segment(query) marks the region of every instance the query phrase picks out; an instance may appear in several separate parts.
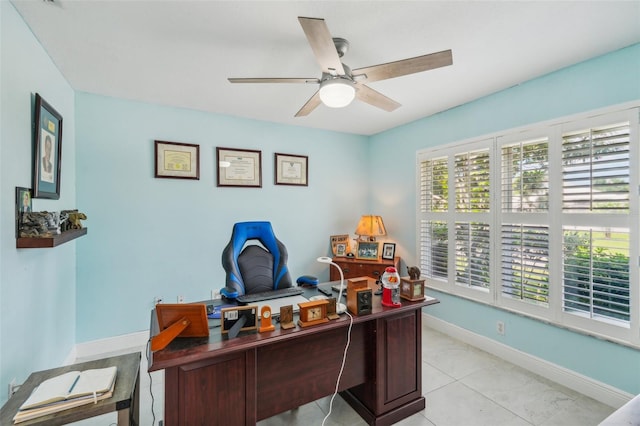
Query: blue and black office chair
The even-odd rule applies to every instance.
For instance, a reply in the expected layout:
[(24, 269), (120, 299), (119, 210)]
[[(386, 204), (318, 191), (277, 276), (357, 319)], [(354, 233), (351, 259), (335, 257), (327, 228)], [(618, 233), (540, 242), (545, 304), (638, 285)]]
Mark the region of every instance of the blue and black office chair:
[[(275, 236), (270, 222), (241, 222), (234, 225), (230, 241), (223, 251), (222, 256), (222, 265), (226, 272), (226, 286), (220, 293), (227, 298), (235, 298), (241, 295), (292, 287), (292, 281), (287, 265), (288, 254), (285, 246)], [(245, 246), (251, 240), (258, 240), (262, 245), (252, 244)]]

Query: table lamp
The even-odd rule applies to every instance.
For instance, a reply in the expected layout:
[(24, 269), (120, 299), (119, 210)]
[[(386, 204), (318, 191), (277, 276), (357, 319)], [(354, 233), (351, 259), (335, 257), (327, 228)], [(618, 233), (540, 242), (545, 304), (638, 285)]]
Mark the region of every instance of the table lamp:
[(361, 240), (363, 236), (367, 236), (369, 241), (375, 241), (377, 236), (383, 236), (387, 235), (385, 227), (381, 216), (369, 215), (363, 215), (360, 220), (354, 233), (359, 236)]
[(344, 285), (344, 277), (343, 272), (339, 265), (333, 262), (330, 257), (318, 257), (317, 262), (329, 264), (334, 266), (338, 269), (341, 278), (340, 283), (340, 288), (338, 298), (336, 302), (336, 311), (338, 314), (342, 314), (346, 312), (346, 305), (342, 303), (341, 304)]

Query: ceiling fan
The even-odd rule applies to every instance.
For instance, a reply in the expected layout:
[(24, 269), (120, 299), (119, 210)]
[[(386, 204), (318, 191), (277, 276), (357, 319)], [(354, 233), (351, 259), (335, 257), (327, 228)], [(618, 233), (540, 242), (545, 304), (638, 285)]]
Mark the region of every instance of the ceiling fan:
[(389, 112), (398, 108), (400, 104), (364, 84), (366, 82), (373, 82), (430, 70), (452, 64), (452, 51), (448, 50), (411, 58), (352, 70), (341, 62), (341, 57), (347, 52), (349, 45), (347, 40), (340, 38), (332, 38), (324, 19), (316, 18), (299, 17), (298, 19), (317, 60), (322, 70), (322, 78), (229, 78), (230, 83), (314, 83), (320, 85), (319, 89), (294, 116), (306, 116), (322, 103), (330, 107), (337, 108), (348, 106), (354, 98)]

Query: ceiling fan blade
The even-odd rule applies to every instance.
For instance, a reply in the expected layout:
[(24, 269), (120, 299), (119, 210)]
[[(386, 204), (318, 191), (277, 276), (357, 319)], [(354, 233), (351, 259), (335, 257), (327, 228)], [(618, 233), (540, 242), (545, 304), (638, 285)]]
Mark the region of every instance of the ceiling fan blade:
[(345, 75), (344, 69), (332, 38), (324, 19), (314, 18), (298, 17), (300, 23), (317, 60), (323, 72), (332, 74), (333, 69), (339, 75)]
[(366, 74), (366, 82), (378, 81), (421, 72), (445, 66), (452, 65), (452, 50), (443, 51), (421, 56), (373, 66), (361, 68), (351, 71), (354, 76)]
[(320, 82), (318, 78), (228, 78), (228, 81), (232, 83), (316, 83), (316, 84)]
[(363, 84), (358, 84), (356, 92), (356, 98), (366, 103), (384, 110), (390, 112), (396, 109), (401, 106), (401, 104), (393, 100)]
[(307, 116), (317, 107), (321, 104), (321, 100), (319, 96), (319, 91), (316, 91), (315, 93), (305, 104), (295, 115), (295, 117)]

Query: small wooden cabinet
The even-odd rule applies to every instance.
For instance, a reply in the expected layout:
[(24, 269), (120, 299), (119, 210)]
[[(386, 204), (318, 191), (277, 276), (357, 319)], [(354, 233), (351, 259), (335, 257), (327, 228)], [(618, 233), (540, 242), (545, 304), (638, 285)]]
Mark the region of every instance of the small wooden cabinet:
[[(366, 276), (377, 279), (381, 277), (387, 267), (391, 266), (395, 267), (399, 274), (402, 275), (400, 268), (400, 257), (396, 257), (392, 260), (383, 259), (373, 260), (362, 260), (353, 258), (341, 257), (334, 257), (333, 262), (340, 266), (343, 272), (345, 280), (351, 278)], [(337, 268), (330, 266), (330, 281), (335, 281), (340, 280), (340, 275)]]

